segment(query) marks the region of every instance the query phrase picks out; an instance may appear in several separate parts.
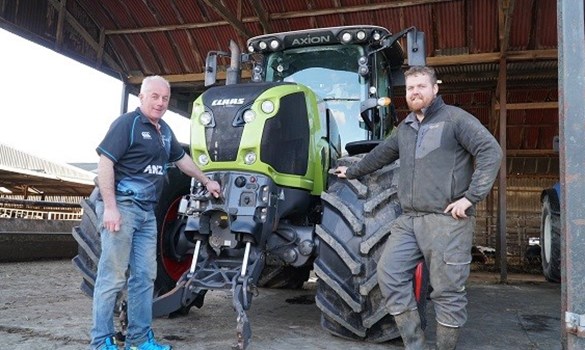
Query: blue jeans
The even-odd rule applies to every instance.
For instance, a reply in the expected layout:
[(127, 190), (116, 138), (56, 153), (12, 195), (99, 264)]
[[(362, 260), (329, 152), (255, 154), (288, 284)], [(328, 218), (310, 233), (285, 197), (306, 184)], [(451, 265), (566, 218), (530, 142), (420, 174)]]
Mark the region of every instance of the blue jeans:
[(102, 227), (104, 206), (102, 201), (96, 201), (96, 211), (100, 227), (101, 245), (102, 250), (98, 266), (93, 298), (93, 326), (91, 330), (91, 349), (99, 349), (104, 343), (106, 338), (114, 336), (114, 311), (118, 293), (123, 290), (126, 285), (126, 273), (129, 268), (127, 313), (128, 317), (128, 327), (126, 339), (126, 344), (137, 345), (147, 340), (147, 333), (151, 329), (153, 292), (157, 266), (156, 259), (157, 230), (155, 213), (151, 210), (145, 211), (131, 201), (122, 197), (117, 199), (117, 205), (121, 215), (121, 226), (119, 231), (113, 233)]

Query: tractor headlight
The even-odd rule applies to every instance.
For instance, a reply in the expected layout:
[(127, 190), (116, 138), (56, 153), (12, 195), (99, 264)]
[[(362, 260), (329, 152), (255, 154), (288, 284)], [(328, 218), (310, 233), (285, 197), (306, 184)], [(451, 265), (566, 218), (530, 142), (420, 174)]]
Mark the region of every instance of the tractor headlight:
[(258, 43), (258, 45), (261, 50), (265, 50), (267, 47), (267, 46), (266, 42), (262, 41)]
[(254, 164), (257, 158), (255, 152), (251, 151), (247, 153), (244, 158), (244, 162), (248, 165)]
[(365, 31), (361, 30), (357, 32), (356, 37), (357, 39), (361, 41), (365, 39), (366, 38), (366, 34)]
[(205, 126), (211, 125), (210, 124), (212, 119), (211, 113), (207, 112), (203, 112), (200, 116), (199, 119), (201, 124)]
[(198, 162), (202, 165), (207, 165), (209, 162), (209, 157), (205, 154), (200, 154), (198, 158)]
[(267, 101), (263, 101), (261, 105), (261, 109), (264, 113), (269, 114), (273, 112), (275, 108), (274, 104), (272, 101), (266, 100)]
[(255, 120), (256, 116), (255, 112), (252, 110), (246, 110), (243, 114), (243, 119), (245, 123), (250, 123)]

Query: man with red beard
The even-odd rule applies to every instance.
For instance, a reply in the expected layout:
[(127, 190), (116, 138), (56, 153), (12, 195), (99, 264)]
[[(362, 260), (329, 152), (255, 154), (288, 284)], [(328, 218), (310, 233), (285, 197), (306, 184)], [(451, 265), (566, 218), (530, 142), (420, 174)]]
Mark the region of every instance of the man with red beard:
[(416, 265), (423, 257), (430, 272), (431, 294), (437, 320), (436, 349), (455, 349), (460, 329), (467, 320), (465, 284), (470, 272), (471, 249), (475, 224), (475, 205), (487, 196), (497, 176), (502, 158), (501, 148), (489, 131), (472, 115), (457, 107), (446, 105), (438, 94), (438, 86), (435, 71), (429, 67), (413, 67), (405, 72), (406, 90), (406, 100), (411, 112), (398, 126), (389, 137), (376, 147), (359, 162), (348, 168), (342, 165), (336, 169), (337, 177), (353, 179), (370, 173), (400, 158), (398, 193), (403, 212), (392, 224), (391, 232), (377, 266), (377, 276), (387, 311), (394, 316), (406, 349), (425, 349), (425, 339), (412, 286), (412, 281)]

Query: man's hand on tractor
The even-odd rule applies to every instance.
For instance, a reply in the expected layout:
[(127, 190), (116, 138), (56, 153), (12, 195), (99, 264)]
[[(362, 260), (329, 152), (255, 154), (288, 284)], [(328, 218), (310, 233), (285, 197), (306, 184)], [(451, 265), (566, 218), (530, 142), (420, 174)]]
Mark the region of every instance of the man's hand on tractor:
[(340, 178), (346, 178), (346, 172), (348, 167), (346, 166), (339, 166), (334, 170), (334, 174), (338, 176)]
[(217, 181), (211, 180), (209, 180), (205, 182), (204, 186), (209, 193), (211, 193), (214, 197), (215, 198), (219, 198), (221, 193), (221, 187)]

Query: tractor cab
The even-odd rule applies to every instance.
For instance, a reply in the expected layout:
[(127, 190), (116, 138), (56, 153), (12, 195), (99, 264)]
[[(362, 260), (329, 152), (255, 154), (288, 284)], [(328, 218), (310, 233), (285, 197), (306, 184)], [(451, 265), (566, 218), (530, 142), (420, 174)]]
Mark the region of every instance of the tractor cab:
[[(241, 62), (249, 61), (253, 62), (251, 78), (252, 82), (292, 82), (309, 87), (326, 106), (337, 123), (342, 145), (350, 154), (368, 151), (372, 146), (364, 148), (363, 141), (382, 140), (389, 134), (396, 122), (396, 115), (392, 103), (392, 87), (405, 84), (402, 69), (406, 54), (399, 42), (402, 37), (407, 36), (409, 65), (425, 65), (424, 34), (413, 27), (406, 29), (395, 35), (383, 27), (373, 26), (346, 26), (339, 27), (305, 30), (263, 35), (249, 39), (247, 43), (248, 53), (239, 57), (239, 53), (231, 52), (231, 66), (227, 70), (227, 83), (240, 80), (233, 77)], [(214, 52), (208, 58), (207, 75), (214, 75), (205, 81), (215, 83), (217, 55), (222, 53)]]

